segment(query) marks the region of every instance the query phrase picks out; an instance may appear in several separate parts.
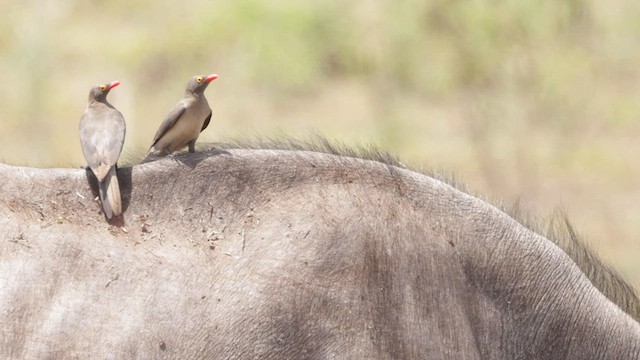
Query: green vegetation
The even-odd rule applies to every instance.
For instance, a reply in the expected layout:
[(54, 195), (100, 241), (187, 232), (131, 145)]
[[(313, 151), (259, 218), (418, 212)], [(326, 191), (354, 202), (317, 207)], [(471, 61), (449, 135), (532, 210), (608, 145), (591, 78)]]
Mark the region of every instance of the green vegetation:
[(284, 133), (301, 136), (313, 129), (348, 144), (374, 142), (399, 155), (403, 162), (454, 171), (474, 189), (509, 204), (519, 199), (538, 213), (548, 213), (561, 204), (588, 240), (640, 288), (640, 206), (640, 169), (637, 158), (640, 153), (640, 2), (629, 0), (596, 1), (592, 0), (422, 0), (383, 0), (298, 2), (277, 0), (127, 2), (120, 0), (105, 2), (92, 1), (4, 2), (0, 33), (0, 161), (36, 166), (79, 166), (84, 163), (77, 138), (77, 126), (91, 85), (117, 79), (123, 82), (110, 96), (111, 102), (122, 111), (129, 125), (125, 153), (144, 152), (161, 120), (179, 97), (188, 78), (195, 73), (217, 72), (222, 76), (206, 91), (215, 111), (212, 125), (202, 136), (203, 141)]

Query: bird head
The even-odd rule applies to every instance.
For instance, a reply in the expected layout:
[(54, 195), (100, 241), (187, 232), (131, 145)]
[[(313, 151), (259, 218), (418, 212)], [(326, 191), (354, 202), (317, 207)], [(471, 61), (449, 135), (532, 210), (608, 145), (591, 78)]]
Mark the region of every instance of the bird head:
[(106, 84), (102, 84), (92, 87), (89, 94), (89, 100), (104, 100), (111, 89), (121, 84), (120, 83), (119, 81), (114, 81)]
[(218, 74), (212, 74), (207, 76), (201, 75), (196, 75), (191, 78), (187, 85), (186, 90), (187, 92), (196, 93), (202, 93), (206, 88), (210, 82), (218, 78)]

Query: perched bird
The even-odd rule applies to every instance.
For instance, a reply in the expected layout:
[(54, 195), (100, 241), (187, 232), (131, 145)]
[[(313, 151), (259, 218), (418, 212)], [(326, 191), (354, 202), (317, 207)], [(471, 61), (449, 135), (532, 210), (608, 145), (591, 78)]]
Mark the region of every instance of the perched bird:
[(87, 107), (80, 121), (79, 129), (81, 145), (84, 156), (90, 168), (97, 178), (99, 185), (99, 194), (101, 199), (103, 210), (108, 219), (120, 215), (122, 211), (120, 190), (116, 172), (116, 164), (123, 147), (126, 129), (126, 125), (123, 115), (108, 102), (106, 98), (111, 89), (119, 85), (119, 80), (111, 83), (95, 86), (90, 90)]
[(191, 78), (186, 87), (184, 97), (174, 106), (165, 119), (156, 133), (153, 142), (145, 160), (155, 157), (168, 155), (187, 146), (191, 153), (195, 152), (195, 143), (199, 135), (209, 124), (212, 113), (211, 109), (204, 95), (204, 92), (210, 82), (218, 78), (218, 74), (212, 74), (208, 76), (197, 75)]

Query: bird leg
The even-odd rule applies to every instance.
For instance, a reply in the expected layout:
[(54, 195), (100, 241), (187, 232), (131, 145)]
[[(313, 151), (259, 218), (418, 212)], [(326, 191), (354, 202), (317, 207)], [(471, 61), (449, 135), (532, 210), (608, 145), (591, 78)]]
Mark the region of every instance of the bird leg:
[(195, 153), (195, 140), (191, 140), (193, 141), (188, 142), (188, 148), (189, 153)]

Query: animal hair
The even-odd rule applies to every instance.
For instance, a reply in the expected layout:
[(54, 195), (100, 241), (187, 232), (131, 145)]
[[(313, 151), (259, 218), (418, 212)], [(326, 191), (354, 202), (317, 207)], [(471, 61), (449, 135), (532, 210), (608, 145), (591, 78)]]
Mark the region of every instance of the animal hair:
[[(636, 320), (640, 322), (640, 301), (633, 288), (622, 276), (609, 266), (602, 262), (589, 246), (579, 235), (569, 220), (567, 215), (561, 210), (557, 210), (547, 219), (537, 218), (527, 213), (517, 201), (511, 208), (506, 208), (500, 204), (496, 206), (522, 225), (552, 242), (562, 249), (577, 265), (588, 278), (595, 287), (614, 303)], [(342, 143), (331, 141), (324, 137), (315, 134), (304, 140), (283, 136), (276, 138), (256, 138), (252, 140), (233, 140), (225, 142), (198, 144), (198, 150), (205, 153), (217, 150), (248, 149), (262, 149), (318, 152), (337, 156), (355, 158), (379, 162), (391, 166), (418, 172), (448, 184), (459, 190), (488, 202), (493, 203), (481, 195), (473, 193), (454, 175), (439, 171), (421, 169), (417, 170), (409, 167), (392, 154), (374, 145), (362, 146), (348, 146)], [(127, 152), (128, 162), (143, 157)]]

